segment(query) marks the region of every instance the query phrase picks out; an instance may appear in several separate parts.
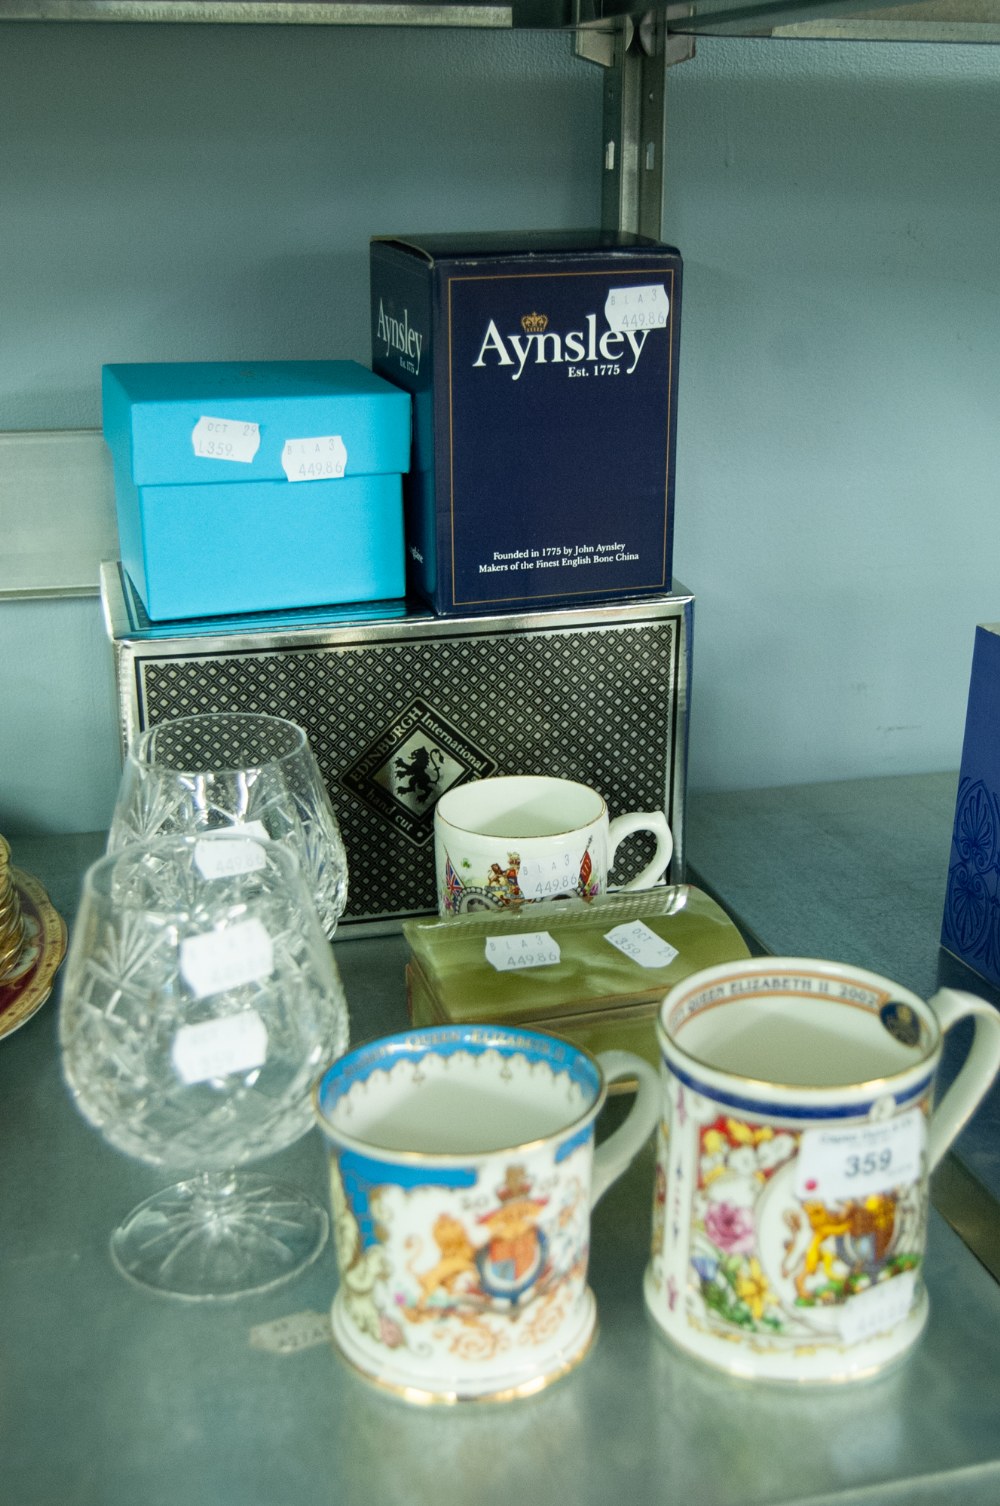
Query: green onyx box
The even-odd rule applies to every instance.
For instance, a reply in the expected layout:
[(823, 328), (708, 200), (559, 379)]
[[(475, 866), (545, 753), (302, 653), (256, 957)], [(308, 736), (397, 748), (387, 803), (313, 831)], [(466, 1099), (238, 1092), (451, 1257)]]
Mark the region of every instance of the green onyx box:
[(612, 1049), (631, 1050), (658, 1066), (656, 1019), (660, 1002), (672, 986), (700, 969), (751, 955), (736, 924), (711, 897), (695, 886), (682, 884), (598, 898), (528, 905), (506, 911), (409, 921), (402, 927), (410, 948), (407, 970), (408, 1003), (413, 1026), (446, 1023), (499, 1023), (540, 1028), (556, 1033), (594, 1053)]

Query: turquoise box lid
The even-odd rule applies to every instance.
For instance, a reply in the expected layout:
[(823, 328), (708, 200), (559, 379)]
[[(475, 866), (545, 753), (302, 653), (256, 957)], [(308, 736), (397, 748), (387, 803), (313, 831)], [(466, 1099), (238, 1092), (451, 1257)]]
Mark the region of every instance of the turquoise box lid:
[(275, 480), (330, 480), (346, 476), (403, 473), (409, 470), (411, 395), (354, 361), (328, 361), (141, 363), (104, 365), (102, 373), (103, 431), (115, 461), (116, 474), (123, 470), (137, 486)]

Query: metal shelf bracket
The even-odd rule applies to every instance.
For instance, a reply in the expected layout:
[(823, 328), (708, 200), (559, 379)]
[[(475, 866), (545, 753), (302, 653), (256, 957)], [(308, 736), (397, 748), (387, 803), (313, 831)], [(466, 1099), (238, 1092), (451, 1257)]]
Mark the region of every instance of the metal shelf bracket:
[(605, 68), (604, 89), (602, 160), (602, 226), (661, 239), (665, 185), (666, 103), (666, 72), (672, 66), (694, 56), (694, 37), (669, 32), (669, 18), (682, 8), (669, 7), (665, 10), (647, 12), (637, 23), (625, 16), (608, 26), (580, 27), (575, 34), (576, 54)]

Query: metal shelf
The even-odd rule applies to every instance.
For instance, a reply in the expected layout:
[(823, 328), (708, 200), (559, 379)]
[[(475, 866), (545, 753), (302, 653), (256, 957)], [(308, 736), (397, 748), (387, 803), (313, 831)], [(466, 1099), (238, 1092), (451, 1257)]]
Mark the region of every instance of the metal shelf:
[(1000, 43), (1000, 0), (917, 0), (911, 4), (848, 3), (804, 3), (800, 0), (693, 0), (685, 6), (668, 5), (666, 12), (670, 31), (694, 35), (717, 35), (881, 41), (919, 41), (943, 43)]
[(5, 0), (0, 21), (156, 23), (266, 25), (413, 26), (508, 29), (514, 24), (511, 7), (472, 0), (464, 4), (400, 3), (393, 0), (256, 0)]
[(908, 5), (852, 0), (691, 0), (687, 3), (650, 4), (648, 0), (513, 0), (508, 6), (477, 0), (452, 5), (429, 0), (260, 0), (5, 0), (0, 19), (7, 21), (185, 23), (257, 25), (368, 26), (610, 31), (624, 17), (637, 23), (647, 17), (676, 34), (846, 38), (951, 42), (1000, 42), (1000, 0), (920, 0)]

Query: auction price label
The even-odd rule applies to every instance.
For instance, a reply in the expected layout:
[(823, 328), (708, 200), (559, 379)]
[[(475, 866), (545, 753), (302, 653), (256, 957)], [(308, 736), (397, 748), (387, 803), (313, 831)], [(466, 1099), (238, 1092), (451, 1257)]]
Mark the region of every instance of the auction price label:
[(256, 819), (248, 821), (238, 822), (234, 825), (227, 825), (198, 832), (198, 841), (241, 840), (250, 840), (266, 844), (270, 842), (270, 836), (262, 821)]
[(541, 931), (507, 936), (488, 937), (485, 944), (485, 959), (498, 971), (504, 972), (556, 965), (561, 961), (561, 952), (558, 944), (549, 933)]
[(258, 871), (266, 865), (267, 859), (264, 849), (260, 843), (239, 836), (235, 834), (227, 840), (200, 839), (195, 843), (194, 860), (203, 877), (209, 880), (236, 876)]
[(192, 432), (192, 443), (195, 456), (203, 458), (243, 464), (252, 464), (260, 445), (260, 426), (255, 422), (200, 416)]
[(912, 1109), (896, 1117), (843, 1128), (825, 1128), (805, 1131), (802, 1135), (796, 1165), (795, 1195), (800, 1199), (833, 1202), (858, 1199), (911, 1184), (921, 1176), (926, 1134), (926, 1120), (920, 1109)]
[(342, 437), (338, 435), (286, 439), (282, 450), (281, 463), (287, 479), (291, 482), (303, 482), (344, 478), (348, 456)]
[(605, 305), (605, 314), (609, 327), (618, 334), (636, 330), (665, 328), (668, 321), (670, 303), (664, 284), (611, 289), (608, 293)]
[(330, 1313), (310, 1310), (303, 1311), (253, 1326), (248, 1334), (251, 1347), (277, 1354), (291, 1354), (324, 1344), (329, 1344), (331, 1335)]
[(630, 923), (623, 923), (605, 934), (605, 939), (613, 946), (644, 968), (655, 969), (669, 966), (679, 954), (677, 950), (643, 922), (637, 920)]
[(271, 975), (274, 967), (272, 939), (260, 919), (250, 918), (227, 927), (184, 938), (181, 942), (179, 957), (180, 973), (197, 999), (239, 987)]
[(522, 895), (527, 899), (535, 900), (574, 895), (580, 882), (584, 850), (565, 850), (549, 858), (522, 859), (517, 875), (517, 883)]
[(172, 1047), (172, 1060), (177, 1075), (184, 1083), (191, 1084), (253, 1070), (265, 1063), (267, 1051), (267, 1029), (256, 1010), (247, 1010), (228, 1016), (182, 1026), (175, 1035)]
[(907, 1317), (913, 1306), (916, 1294), (916, 1271), (910, 1270), (900, 1273), (848, 1298), (838, 1310), (838, 1324), (841, 1337), (846, 1344), (854, 1344), (880, 1335), (895, 1327)]

